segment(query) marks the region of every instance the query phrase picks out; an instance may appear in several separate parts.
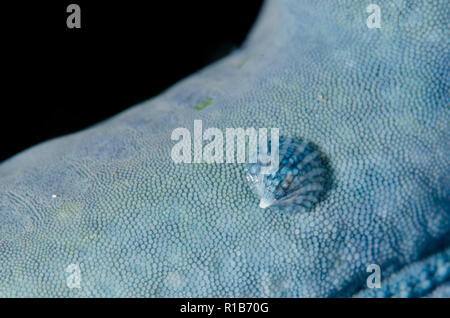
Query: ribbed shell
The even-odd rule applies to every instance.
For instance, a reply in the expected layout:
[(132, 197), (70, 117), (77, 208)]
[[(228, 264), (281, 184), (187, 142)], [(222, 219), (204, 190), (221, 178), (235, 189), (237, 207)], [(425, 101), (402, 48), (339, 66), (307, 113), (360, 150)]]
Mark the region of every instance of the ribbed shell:
[[(310, 209), (318, 202), (321, 194), (324, 191), (327, 171), (320, 157), (319, 153), (311, 144), (304, 142), (292, 137), (280, 137), (279, 142), (279, 167), (274, 173), (265, 175), (261, 173), (262, 167), (267, 166), (258, 161), (247, 166), (247, 178), (253, 191), (260, 197), (260, 208), (266, 208), (270, 206), (281, 208), (291, 207), (294, 209)], [(268, 154), (271, 154), (271, 144), (269, 140), (268, 145)]]

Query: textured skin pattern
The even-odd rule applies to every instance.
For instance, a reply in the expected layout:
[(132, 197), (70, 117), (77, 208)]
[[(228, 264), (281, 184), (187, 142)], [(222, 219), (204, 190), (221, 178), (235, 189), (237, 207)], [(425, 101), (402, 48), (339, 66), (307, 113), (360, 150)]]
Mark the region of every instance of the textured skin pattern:
[[(350, 296), (366, 287), (366, 266), (373, 263), (381, 265), (383, 284), (388, 284), (406, 266), (419, 273), (429, 271), (412, 265), (427, 257), (448, 264), (448, 256), (433, 255), (448, 246), (450, 225), (450, 170), (448, 73), (448, 4), (444, 1), (375, 1), (381, 7), (382, 29), (367, 29), (366, 1), (315, 1), (288, 0), (268, 2), (243, 49), (182, 81), (161, 95), (90, 129), (40, 144), (0, 164), (0, 296)], [(307, 213), (283, 212), (260, 208), (245, 179), (245, 166), (241, 164), (174, 164), (171, 159), (171, 131), (179, 126), (192, 130), (194, 118), (203, 120), (203, 127), (280, 127), (280, 135), (295, 136), (315, 143), (328, 157), (335, 179), (327, 197)], [(81, 271), (81, 289), (68, 289), (66, 266), (77, 263)], [(441, 270), (444, 277), (430, 281), (432, 285), (449, 282), (449, 271)], [(193, 109), (197, 104), (210, 98), (214, 102), (202, 110)]]
[(357, 297), (377, 297), (381, 298), (392, 297), (418, 297), (422, 296), (437, 297), (450, 297), (449, 289), (450, 263), (450, 248), (428, 258), (422, 261), (414, 263), (408, 266), (390, 277), (382, 284), (381, 288), (367, 289), (362, 291), (355, 296)]

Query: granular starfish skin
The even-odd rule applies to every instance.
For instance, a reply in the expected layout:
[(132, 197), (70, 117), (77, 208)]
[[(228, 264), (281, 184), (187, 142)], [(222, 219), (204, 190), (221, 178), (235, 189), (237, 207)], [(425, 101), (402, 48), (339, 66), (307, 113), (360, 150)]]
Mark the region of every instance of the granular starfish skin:
[[(398, 281), (398, 275), (417, 273), (432, 285), (399, 295), (425, 295), (449, 280), (448, 258), (439, 253), (449, 245), (450, 215), (450, 184), (448, 30), (449, 7), (445, 1), (376, 0), (381, 12), (381, 28), (367, 28), (366, 2), (345, 0), (339, 1), (274, 0), (267, 3), (243, 48), (183, 80), (162, 94), (89, 129), (40, 144), (0, 164), (0, 296), (73, 297), (107, 296), (112, 297), (273, 297), (350, 296), (366, 288), (367, 266), (375, 263), (381, 268), (382, 285)], [(222, 130), (228, 127), (279, 127), (280, 135), (300, 137), (317, 145), (328, 158), (334, 181), (325, 198), (307, 213), (261, 209), (247, 182), (245, 165), (236, 163), (210, 164), (174, 164), (170, 155), (174, 143), (170, 137), (174, 128), (185, 127), (191, 130), (195, 119), (203, 121), (204, 127), (216, 127)], [(66, 268), (79, 268), (79, 288), (71, 288), (72, 277)], [(436, 265), (430, 277), (428, 263)], [(438, 260), (422, 262), (435, 256)]]

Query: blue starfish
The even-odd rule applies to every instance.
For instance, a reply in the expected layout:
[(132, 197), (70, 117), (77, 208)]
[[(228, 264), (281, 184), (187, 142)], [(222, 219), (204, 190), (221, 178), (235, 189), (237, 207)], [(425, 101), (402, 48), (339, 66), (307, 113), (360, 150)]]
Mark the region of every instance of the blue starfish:
[[(346, 0), (314, 1), (287, 0), (267, 2), (256, 25), (243, 48), (184, 80), (162, 94), (89, 129), (40, 144), (0, 164), (0, 296), (145, 296), (152, 297), (245, 296), (293, 297), (328, 296), (399, 296), (447, 295), (450, 276), (448, 252), (450, 224), (450, 184), (448, 34), (448, 4), (444, 1), (377, 0), (381, 13), (381, 28), (367, 28), (366, 2)], [(246, 168), (241, 164), (175, 164), (170, 157), (172, 130), (178, 127), (192, 127), (194, 119), (201, 119), (208, 127), (280, 127), (280, 135), (301, 137), (316, 144), (327, 157), (335, 179), (325, 198), (306, 213), (280, 213), (271, 208), (261, 209), (245, 178)], [(381, 292), (366, 290), (369, 264), (379, 264), (381, 271)], [(78, 269), (80, 288), (73, 288), (72, 273), (65, 272), (68, 267)], [(211, 99), (208, 107), (197, 107), (197, 102)], [(396, 284), (406, 277), (410, 283)]]

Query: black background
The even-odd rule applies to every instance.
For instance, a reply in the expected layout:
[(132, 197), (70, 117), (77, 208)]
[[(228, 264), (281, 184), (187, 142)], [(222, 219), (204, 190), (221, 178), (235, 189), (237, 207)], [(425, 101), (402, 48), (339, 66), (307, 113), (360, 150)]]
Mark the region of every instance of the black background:
[[(225, 55), (241, 45), (258, 15), (263, 1), (244, 0), (210, 1), (125, 1), (121, 2), (76, 0), (68, 1), (53, 1), (17, 2), (1, 6), (2, 38), (2, 93), (0, 131), (2, 138), (0, 162), (29, 147), (45, 140), (79, 130), (94, 124), (159, 93), (184, 77)], [(66, 8), (70, 3), (77, 3), (81, 9), (81, 29), (67, 29), (66, 22), (68, 15)]]
[[(412, 312), (416, 312), (425, 308), (432, 308), (437, 312), (446, 312), (448, 305), (448, 299), (432, 299), (428, 298), (404, 299), (359, 299), (355, 298), (339, 299), (300, 298), (296, 299), (288, 298), (234, 298), (230, 299), (224, 298), (196, 298), (192, 299), (179, 298), (125, 299), (116, 298), (112, 299), (27, 299), (0, 299), (0, 304), (3, 310), (9, 306), (16, 315), (23, 316), (35, 315), (37, 311), (51, 317), (61, 317), (62, 314), (70, 312), (70, 316), (81, 317), (97, 314), (104, 316), (111, 313), (115, 316), (128, 316), (135, 311), (149, 317), (231, 317), (235, 316), (242, 317), (254, 316), (259, 317), (304, 317), (311, 313), (317, 316), (330, 316), (365, 317), (370, 311), (371, 317), (381, 317), (399, 312), (404, 316), (411, 316)], [(268, 303), (269, 312), (227, 312), (223, 311), (225, 302), (234, 303)], [(214, 305), (223, 309), (221, 311), (217, 310), (210, 316), (206, 313), (180, 313), (180, 306), (188, 303), (198, 305)]]

